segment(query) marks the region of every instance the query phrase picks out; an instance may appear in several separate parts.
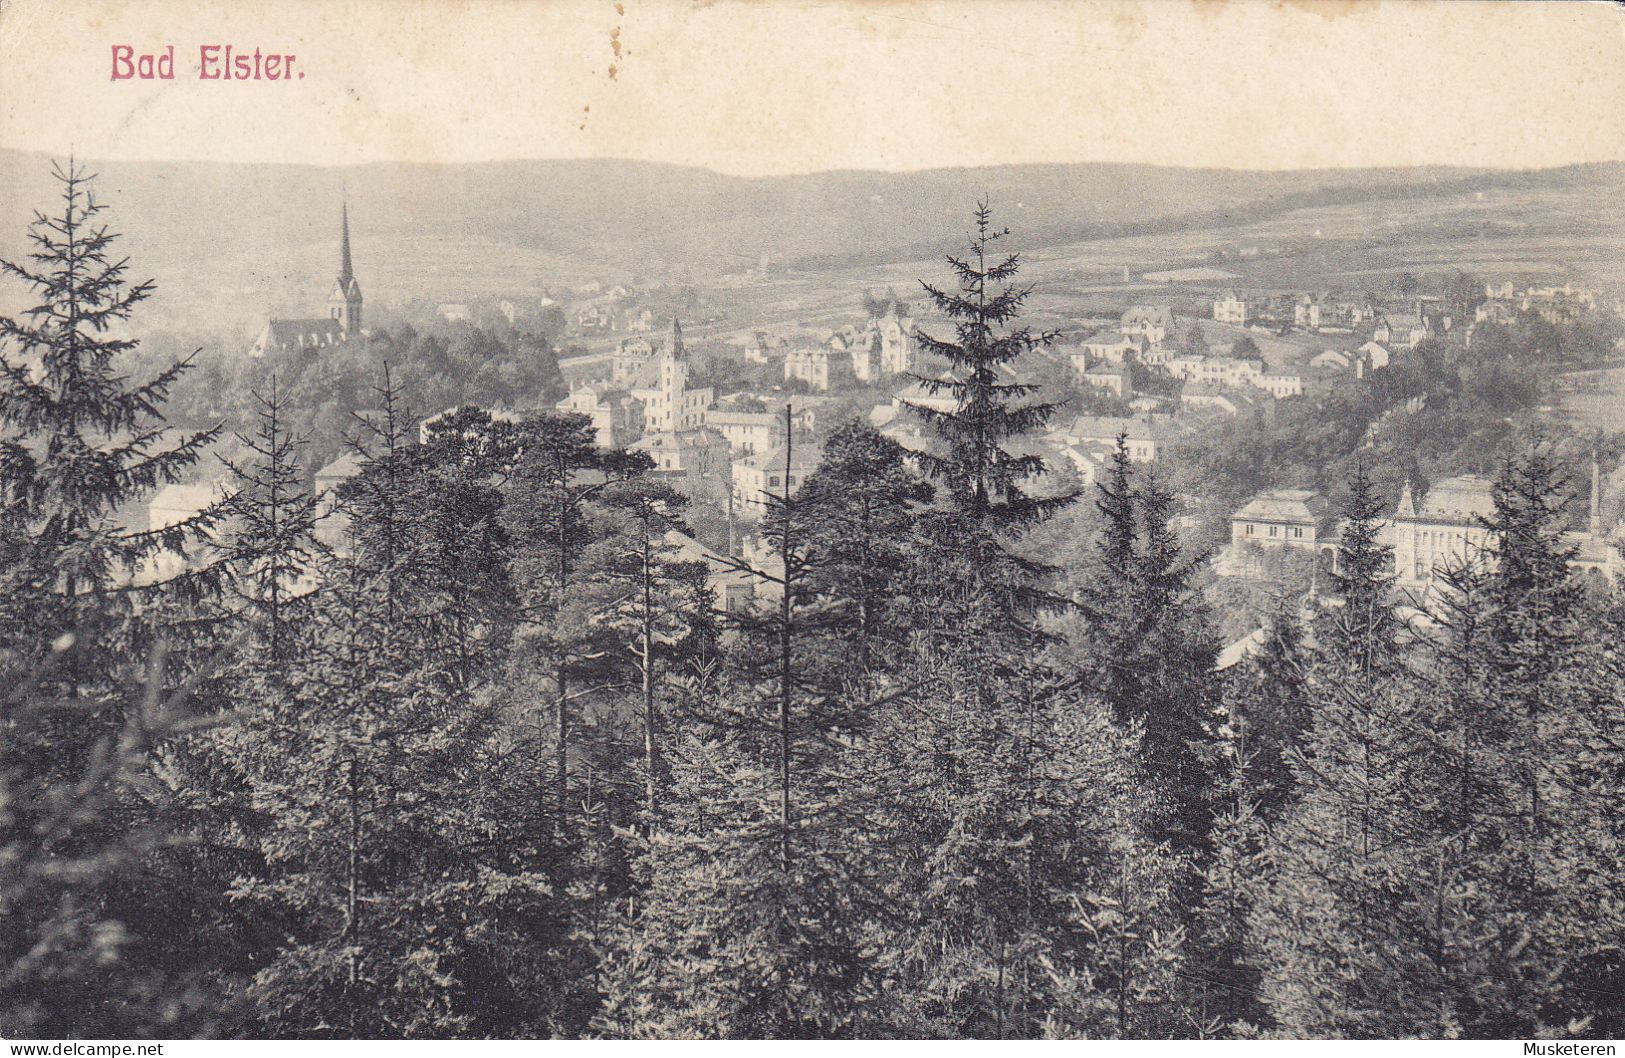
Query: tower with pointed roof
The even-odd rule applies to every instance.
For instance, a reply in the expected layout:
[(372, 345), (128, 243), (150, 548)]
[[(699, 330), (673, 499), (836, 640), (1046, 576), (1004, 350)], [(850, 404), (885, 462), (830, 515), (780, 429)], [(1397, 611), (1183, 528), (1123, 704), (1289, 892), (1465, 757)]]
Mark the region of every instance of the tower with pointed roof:
[(347, 200), (342, 206), (341, 235), (341, 265), (335, 284), (329, 299), (330, 316), (339, 321), (346, 338), (361, 334), (363, 301), (361, 289), (353, 272), (347, 206)]
[(673, 318), (665, 346), (644, 365), (632, 383), (631, 395), (643, 403), (645, 433), (680, 432), (704, 426), (706, 410), (714, 400), (711, 387), (689, 388), (689, 361), (679, 321)]
[(341, 344), (361, 336), (363, 299), (361, 289), (353, 273), (346, 201), (341, 213), (341, 259), (339, 272), (328, 300), (328, 315), (302, 318), (270, 318), (249, 350), (250, 357), (261, 357), (272, 354), (319, 349)]

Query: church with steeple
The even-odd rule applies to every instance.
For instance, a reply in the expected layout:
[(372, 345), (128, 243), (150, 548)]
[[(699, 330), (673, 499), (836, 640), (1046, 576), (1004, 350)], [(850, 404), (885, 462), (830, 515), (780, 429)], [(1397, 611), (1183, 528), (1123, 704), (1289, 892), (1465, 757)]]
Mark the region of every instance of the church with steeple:
[(328, 314), (324, 316), (290, 319), (270, 318), (250, 349), (250, 356), (262, 357), (269, 353), (322, 348), (338, 345), (363, 335), (363, 295), (353, 269), (346, 201), (341, 211), (341, 253), (340, 268), (328, 300)]

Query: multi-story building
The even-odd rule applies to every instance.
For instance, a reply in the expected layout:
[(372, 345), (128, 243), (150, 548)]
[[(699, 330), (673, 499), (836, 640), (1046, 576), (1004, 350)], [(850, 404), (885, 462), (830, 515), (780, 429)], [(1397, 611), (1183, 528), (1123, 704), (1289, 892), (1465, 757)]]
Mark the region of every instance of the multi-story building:
[(1372, 334), (1375, 341), (1396, 349), (1413, 350), (1430, 335), (1429, 322), (1422, 316), (1410, 313), (1383, 314)]
[[(1394, 555), (1396, 581), (1408, 588), (1426, 588), (1433, 584), (1440, 572), (1472, 562), (1495, 562), (1495, 537), (1488, 524), (1494, 514), (1493, 483), (1484, 477), (1465, 475), (1438, 481), (1417, 504), (1408, 482), (1403, 489), (1389, 532)], [(1605, 531), (1602, 513), (1602, 485), (1598, 464), (1592, 461), (1588, 527), (1564, 532), (1564, 542), (1571, 550), (1570, 567), (1578, 573), (1612, 581), (1625, 574), (1625, 556), (1621, 555), (1617, 530)]]
[(1090, 365), (1104, 361), (1119, 365), (1125, 362), (1130, 353), (1139, 352), (1143, 338), (1117, 331), (1101, 330), (1085, 337), (1068, 354), (1075, 370), (1083, 374)]
[(1233, 289), (1226, 292), (1213, 302), (1213, 320), (1245, 327), (1249, 317), (1249, 302)]
[(1223, 386), (1252, 385), (1264, 372), (1264, 364), (1260, 361), (1242, 358), (1206, 356), (1197, 354), (1178, 357), (1168, 363), (1167, 368), (1174, 377), (1189, 382), (1208, 382)]
[(1129, 372), (1125, 367), (1117, 366), (1107, 363), (1101, 363), (1088, 368), (1083, 374), (1083, 381), (1089, 386), (1107, 391), (1121, 399), (1125, 399), (1133, 394)]
[(1304, 382), (1300, 373), (1293, 371), (1262, 373), (1251, 380), (1255, 387), (1270, 393), (1276, 400), (1302, 395), (1304, 389)]
[(1122, 314), (1119, 324), (1119, 332), (1126, 337), (1143, 340), (1147, 346), (1161, 346), (1172, 332), (1174, 324), (1174, 317), (1171, 309), (1164, 305), (1134, 305)]
[(796, 438), (790, 448), (788, 466), (785, 447), (781, 442), (758, 454), (734, 463), (732, 473), (735, 512), (742, 517), (759, 518), (770, 508), (770, 497), (793, 495), (816, 468), (821, 458), (821, 448), (809, 438)]
[(1321, 318), (1322, 308), (1319, 300), (1311, 295), (1305, 294), (1299, 296), (1294, 303), (1294, 325), (1302, 329), (1311, 330), (1318, 330), (1321, 325)]
[(712, 408), (706, 413), (706, 426), (720, 433), (729, 443), (731, 450), (735, 455), (750, 456), (767, 450), (785, 436), (785, 422), (782, 413), (741, 411)]
[(1289, 547), (1313, 551), (1332, 529), (1332, 522), (1326, 502), (1317, 492), (1301, 489), (1277, 489), (1264, 492), (1255, 497), (1233, 515), (1231, 521), (1233, 546)]
[(732, 561), (705, 547), (691, 537), (672, 529), (664, 535), (665, 558), (669, 561), (703, 566), (706, 571), (706, 583), (724, 612), (737, 613), (748, 609), (754, 596), (758, 578)]
[(1124, 439), (1131, 462), (1146, 463), (1155, 462), (1158, 450), (1158, 439), (1149, 418), (1131, 417), (1077, 416), (1059, 433), (1066, 443), (1085, 449), (1108, 453), (1115, 448), (1120, 437)]
[(919, 368), (919, 354), (915, 322), (893, 293), (888, 291), (887, 297), (874, 311), (864, 328), (846, 341), (853, 374), (857, 380), (864, 382), (881, 381), (894, 375), (912, 372)]
[(800, 380), (815, 392), (827, 392), (833, 383), (838, 384), (851, 377), (853, 373), (851, 357), (826, 347), (795, 347), (786, 354), (783, 370), (785, 381)]
[(639, 337), (620, 341), (611, 357), (612, 372), (610, 380), (622, 386), (631, 384), (642, 373), (644, 368), (655, 356), (655, 346), (646, 338)]
[(727, 480), (731, 473), (731, 456), (727, 440), (714, 430), (700, 428), (680, 431), (664, 431), (646, 435), (629, 446), (629, 450), (648, 454), (654, 463), (655, 472), (666, 477)]
[(643, 405), (626, 390), (607, 383), (578, 387), (554, 406), (559, 411), (585, 415), (591, 420), (596, 442), (601, 448), (612, 449), (624, 448), (639, 438), (644, 432)]
[(652, 361), (653, 378), (640, 374), (640, 385), (632, 389), (631, 395), (643, 404), (644, 429), (651, 433), (674, 432), (679, 433), (697, 429), (704, 425), (706, 412), (713, 400), (713, 390), (708, 387), (690, 389), (687, 384), (689, 364), (679, 322), (673, 319), (666, 345)]
[(1391, 541), (1394, 557), (1396, 578), (1402, 586), (1420, 586), (1429, 583), (1438, 571), (1481, 558), (1490, 547), (1490, 532), (1483, 521), (1494, 513), (1491, 481), (1473, 474), (1443, 479), (1430, 487), (1418, 505), (1408, 481), (1403, 488), (1393, 520)]

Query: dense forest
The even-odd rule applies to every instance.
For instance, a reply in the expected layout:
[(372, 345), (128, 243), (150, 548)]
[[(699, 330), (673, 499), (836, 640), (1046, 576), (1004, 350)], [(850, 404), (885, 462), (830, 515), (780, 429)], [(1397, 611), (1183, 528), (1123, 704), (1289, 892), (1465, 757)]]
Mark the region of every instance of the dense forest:
[[(585, 418), (545, 415), (510, 424), (473, 409), (439, 420), (423, 444), (383, 370), (350, 434), (362, 469), (339, 494), (346, 545), (322, 545), (294, 400), (273, 378), (255, 391), (255, 426), (236, 441), (231, 495), (198, 517), (156, 533), (120, 526), (113, 513), (206, 459), (220, 432), (166, 430), (164, 404), (189, 364), (131, 376), (145, 283), (134, 281), (82, 174), (69, 170), (25, 261), (3, 265), (40, 308), (0, 322), (0, 669), (0, 1034), (15, 1037), (1606, 1037), (1625, 1031), (1625, 711), (1624, 606), (1577, 583), (1562, 538), (1573, 494), (1548, 446), (1531, 442), (1498, 466), (1490, 553), (1450, 571), (1430, 613), (1401, 607), (1378, 529), (1387, 509), (1360, 460), (1347, 467), (1336, 584), (1275, 621), (1258, 657), (1216, 673), (1219, 638), (1196, 581), (1203, 554), (1178, 539), (1171, 487), (1120, 449), (1100, 483), (1078, 496), (1033, 490), (1043, 463), (1019, 447), (1058, 407), (1004, 370), (1046, 341), (1020, 325), (1026, 288), (985, 208), (932, 300), (951, 327), (924, 341), (952, 372), (920, 383), (955, 398), (953, 411), (921, 411), (939, 444), (916, 458), (856, 420), (835, 430), (801, 490), (769, 498), (766, 560), (736, 570), (758, 583), (755, 606), (727, 611), (673, 543), (686, 506), (641, 457), (596, 449)], [(1026, 544), (1064, 510), (1091, 509), (1092, 539), (1054, 564)], [(183, 573), (139, 576), (161, 553), (188, 555)]]

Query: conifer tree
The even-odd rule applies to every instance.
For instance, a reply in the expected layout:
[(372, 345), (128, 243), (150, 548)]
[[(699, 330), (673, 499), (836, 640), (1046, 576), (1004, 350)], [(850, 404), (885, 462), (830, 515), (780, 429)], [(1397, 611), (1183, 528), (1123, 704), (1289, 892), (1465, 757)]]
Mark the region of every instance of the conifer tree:
[(430, 1037), (547, 1032), (555, 1021), (568, 1026), (575, 987), (544, 974), (557, 935), (550, 880), (514, 854), (509, 823), (491, 810), (512, 800), (500, 786), (514, 780), (499, 764), (504, 751), (493, 703), (455, 692), (442, 654), (424, 648), (424, 626), (388, 624), (380, 578), (333, 564), (325, 572), (325, 586), (278, 692), (244, 704), (241, 723), (221, 735), (220, 753), (244, 779), (253, 813), (242, 826), (257, 856), (233, 883), (232, 896), (277, 925), (275, 945), (245, 988), (259, 1033), (304, 1037)]
[(152, 924), (131, 915), (142, 909), (127, 891), (139, 883), (141, 860), (176, 837), (161, 821), (132, 821), (127, 806), (148, 779), (154, 748), (164, 740), (184, 737), (207, 722), (192, 709), (185, 690), (166, 694), (161, 677), (162, 651), (149, 655), (148, 673), (120, 730), (95, 741), (77, 759), (83, 770), (66, 774), (55, 757), (27, 751), (62, 722), (82, 719), (82, 702), (52, 688), (69, 645), (63, 640), (28, 671), (5, 669), (8, 689), (0, 699), (0, 917), (0, 1034), (12, 1039), (212, 1035), (225, 1027), (229, 1009), (193, 960), (169, 962), (153, 949)]
[(351, 452), (361, 471), (341, 484), (332, 500), (348, 522), (348, 533), (356, 565), (378, 579), (384, 591), (387, 621), (396, 621), (407, 581), (414, 566), (411, 526), (402, 506), (411, 472), (407, 454), (412, 442), (408, 433), (410, 416), (388, 366), (383, 364), (380, 383), (372, 388), (378, 405), (371, 413), (355, 415), (358, 431), (351, 441)]
[(0, 260), (0, 272), (22, 281), (42, 300), (19, 318), (0, 316), (0, 477), (5, 503), (4, 518), (17, 562), (6, 569), (7, 640), (36, 658), (62, 633), (75, 636), (62, 676), (85, 691), (116, 666), (121, 650), (108, 640), (124, 617), (106, 589), (133, 581), (144, 561), (162, 553), (178, 553), (188, 540), (201, 541), (206, 518), (189, 519), (159, 531), (123, 527), (114, 520), (118, 509), (184, 477), (219, 434), (215, 429), (172, 438), (163, 423), (162, 404), (191, 361), (176, 362), (145, 382), (129, 384), (122, 365), (139, 343), (124, 330), (153, 287), (150, 282), (128, 282), (128, 259), (113, 256), (117, 236), (105, 226), (87, 174), (71, 162), (52, 171), (63, 187), (60, 213), (35, 213), (27, 264)]
[(1312, 706), (1304, 684), (1312, 655), (1297, 599), (1282, 599), (1282, 608), (1270, 615), (1259, 650), (1226, 673), (1221, 693), (1223, 712), (1230, 727), (1244, 725), (1248, 737), (1247, 768), (1234, 782), (1244, 784), (1258, 815), (1265, 820), (1276, 820), (1296, 798), (1295, 780), (1288, 762), (1294, 752), (1302, 752), (1310, 729)]
[(63, 190), (59, 212), (34, 214), (26, 261), (0, 261), (0, 273), (21, 281), (39, 301), (19, 316), (0, 316), (0, 663), (11, 689), (0, 715), (0, 842), (5, 948), (0, 957), (0, 1015), (6, 1035), (170, 1034), (187, 1005), (148, 956), (131, 880), (140, 855), (167, 830), (132, 828), (129, 809), (154, 739), (169, 737), (168, 718), (151, 715), (172, 684), (161, 668), (143, 669), (152, 642), (160, 657), (167, 613), (154, 606), (153, 560), (202, 541), (209, 519), (199, 516), (156, 531), (123, 523), (127, 510), (161, 486), (182, 481), (218, 434), (210, 429), (173, 438), (163, 422), (163, 404), (190, 361), (176, 362), (146, 381), (131, 382), (128, 364), (139, 343), (129, 328), (153, 284), (131, 282), (85, 172), (71, 162), (53, 171)]
[[(819, 618), (809, 589), (813, 561), (805, 534), (815, 514), (805, 491), (792, 494), (786, 472), (781, 493), (770, 495), (763, 525), (773, 559), (755, 566), (738, 559), (735, 567), (759, 579), (767, 597), (757, 610), (728, 615), (737, 635), (727, 666), (692, 683), (681, 710), (693, 718), (685, 735), (669, 741), (670, 794), (659, 827), (638, 845), (635, 869), (644, 897), (621, 927), (604, 1019), (605, 1030), (618, 1035), (752, 1036), (769, 1038), (862, 1035), (873, 1013), (868, 1006), (876, 981), (862, 938), (861, 843), (854, 840), (861, 811), (841, 767), (839, 732), (847, 725), (841, 707), (808, 678), (805, 665)], [(787, 430), (786, 462), (793, 460), (793, 438)]]
[(1499, 692), (1519, 719), (1527, 837), (1539, 843), (1546, 833), (1543, 799), (1549, 795), (1545, 787), (1560, 780), (1561, 756), (1550, 751), (1569, 734), (1562, 729), (1565, 717), (1552, 708), (1564, 691), (1563, 681), (1577, 648), (1579, 618), (1583, 611), (1583, 590), (1568, 568), (1574, 548), (1563, 539), (1570, 496), (1549, 443), (1538, 443), (1526, 455), (1505, 463), (1492, 488), (1493, 514), (1484, 521), (1493, 539), (1493, 559), (1486, 584), (1490, 614), (1488, 631), (1497, 649), (1495, 667)]
[(1342, 670), (1363, 679), (1376, 679), (1390, 672), (1397, 661), (1397, 640), (1400, 624), (1394, 610), (1393, 585), (1395, 579), (1393, 549), (1380, 541), (1385, 521), (1384, 508), (1363, 462), (1357, 463), (1349, 488), (1331, 580), (1340, 604), (1324, 610), (1316, 623), (1316, 638), (1321, 648)]
[(1157, 829), (1158, 836), (1185, 853), (1202, 848), (1209, 811), (1212, 730), (1218, 690), (1211, 676), (1217, 649), (1206, 626), (1207, 611), (1192, 582), (1200, 559), (1185, 554), (1172, 528), (1172, 498), (1151, 475), (1138, 473), (1130, 462), (1125, 439), (1120, 438), (1105, 474), (1098, 480), (1096, 505), (1102, 517), (1095, 568), (1077, 601), (1085, 625), (1079, 630), (1081, 679), (1110, 703), (1120, 722), (1145, 724), (1146, 773), (1167, 813)]
[(1399, 1025), (1406, 1034), (1438, 1032), (1437, 1010), (1414, 1002), (1418, 976), (1427, 972), (1430, 947), (1418, 910), (1424, 901), (1417, 880), (1436, 864), (1426, 851), (1431, 830), (1424, 800), (1430, 777), (1423, 733), (1428, 716), (1402, 663), (1400, 623), (1393, 609), (1391, 551), (1379, 541), (1381, 509), (1362, 465), (1351, 482), (1333, 580), (1338, 596), (1313, 619), (1317, 649), (1304, 669), (1311, 725), (1300, 745), (1287, 754), (1299, 800), (1273, 825), (1264, 858), (1271, 878), (1255, 902), (1250, 925), (1263, 966), (1261, 990), (1268, 1013), (1287, 1034), (1379, 1036)]
[(933, 489), (908, 469), (903, 447), (856, 420), (837, 429), (825, 443), (822, 462), (802, 487), (802, 501), (815, 507), (818, 515), (807, 527), (809, 549), (817, 556), (811, 572), (810, 591), (827, 607), (832, 639), (823, 653), (826, 660), (845, 673), (855, 661), (859, 673), (888, 662), (909, 634), (902, 600), (897, 597), (908, 577), (910, 564), (918, 560), (920, 543), (916, 530), (919, 508), (933, 497)]
[(524, 623), (518, 643), (520, 658), (547, 671), (552, 684), (551, 729), (540, 744), (550, 747), (553, 756), (548, 798), (554, 829), (562, 835), (568, 814), (569, 757), (574, 725), (571, 708), (577, 690), (571, 680), (585, 659), (596, 651), (591, 632), (575, 605), (585, 587), (578, 566), (582, 552), (595, 536), (587, 515), (587, 503), (606, 486), (605, 461), (597, 450), (591, 424), (584, 415), (540, 416), (527, 431), (523, 454), (514, 472), (505, 519), (517, 552), (513, 573), (520, 592)]
[(1204, 871), (1202, 901), (1194, 922), (1194, 946), (1199, 957), (1194, 1026), (1200, 1034), (1227, 1034), (1263, 1023), (1266, 1013), (1259, 1001), (1260, 968), (1251, 930), (1252, 916), (1266, 881), (1267, 822), (1262, 812), (1255, 780), (1250, 774), (1255, 756), (1253, 737), (1245, 712), (1231, 716), (1223, 732), (1222, 769), (1212, 832), (1213, 851)]
[(953, 410), (911, 404), (944, 443), (945, 452), (915, 455), (931, 479), (942, 481), (953, 504), (973, 520), (1000, 531), (1020, 531), (1071, 502), (1072, 496), (1044, 497), (1029, 495), (1022, 486), (1045, 471), (1039, 456), (1011, 454), (1003, 444), (1044, 427), (1058, 409), (1058, 404), (1026, 400), (1037, 387), (1009, 380), (1007, 372), (1023, 354), (1049, 343), (1051, 335), (1035, 335), (1026, 327), (1011, 328), (1033, 288), (1010, 285), (1021, 268), (1018, 253), (998, 257), (992, 245), (1009, 234), (1008, 229), (994, 229), (990, 207), (982, 201), (974, 213), (976, 229), (965, 258), (949, 254), (946, 259), (957, 280), (957, 290), (921, 283), (937, 310), (954, 322), (955, 338), (943, 340), (922, 332), (916, 335), (924, 352), (947, 360), (951, 370), (944, 377), (911, 376), (930, 394), (947, 394), (956, 401)]
[(709, 664), (716, 649), (716, 627), (711, 615), (715, 604), (707, 585), (705, 564), (682, 559), (677, 540), (687, 532), (681, 514), (689, 501), (666, 484), (642, 475), (618, 482), (602, 494), (601, 508), (620, 522), (598, 546), (612, 553), (593, 565), (602, 570), (602, 585), (611, 596), (603, 605), (604, 621), (632, 661), (641, 735), (645, 827), (652, 831), (660, 820), (664, 779), (662, 748), (669, 705), (665, 701), (674, 670)]
[(251, 462), (227, 464), (235, 480), (234, 492), (219, 508), (227, 524), (216, 552), (229, 571), (228, 589), (247, 609), (272, 661), (284, 659), (290, 640), (291, 606), (310, 589), (320, 549), (314, 535), (319, 514), (318, 499), (306, 490), (298, 456), (300, 441), (288, 432), (285, 416), (288, 401), (272, 375), (268, 395), (250, 391), (257, 405), (258, 428), (253, 436), (238, 435), (240, 443), (254, 456)]

